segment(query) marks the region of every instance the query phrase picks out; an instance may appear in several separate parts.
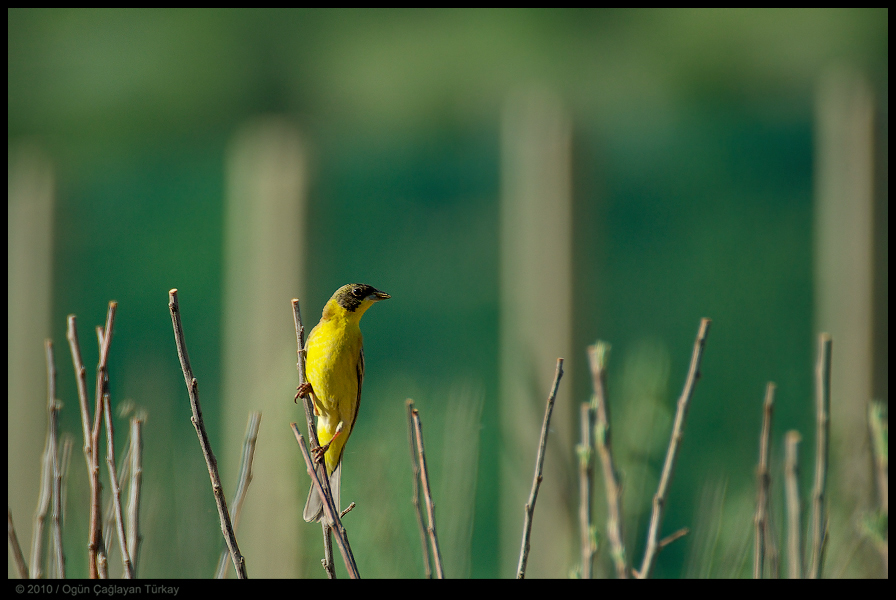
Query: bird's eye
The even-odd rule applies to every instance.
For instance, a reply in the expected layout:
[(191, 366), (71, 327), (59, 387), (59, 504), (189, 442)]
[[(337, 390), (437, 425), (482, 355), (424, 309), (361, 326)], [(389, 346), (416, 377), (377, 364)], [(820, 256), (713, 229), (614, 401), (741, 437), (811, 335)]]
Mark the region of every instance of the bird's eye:
[(359, 299), (363, 297), (364, 293), (363, 289), (359, 287), (354, 287), (356, 288), (353, 288), (351, 293), (355, 298), (359, 298)]

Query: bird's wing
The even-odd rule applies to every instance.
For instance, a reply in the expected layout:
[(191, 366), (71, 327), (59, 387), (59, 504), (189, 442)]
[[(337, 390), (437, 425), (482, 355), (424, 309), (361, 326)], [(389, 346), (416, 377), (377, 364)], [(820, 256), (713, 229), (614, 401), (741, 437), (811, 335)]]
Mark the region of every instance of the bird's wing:
[(354, 414), (353, 416), (350, 430), (353, 429), (359, 410), (361, 399), (361, 394), (364, 375), (365, 365), (363, 347), (361, 347), (357, 370), (357, 380), (358, 384), (357, 389), (357, 396), (354, 408)]
[[(343, 444), (335, 469), (329, 479), (332, 493), (337, 511), (341, 510), (341, 470), (345, 447)], [(358, 384), (357, 395), (354, 407), (354, 413), (352, 416), (351, 425), (345, 435), (350, 435), (352, 431), (358, 415), (361, 397), (361, 391), (364, 375), (364, 356), (362, 347), (360, 353), (356, 371)], [(311, 502), (306, 503), (305, 513), (309, 514), (313, 513), (317, 515), (316, 519), (319, 520), (323, 512), (323, 507), (318, 495), (312, 508), (308, 506)], [(319, 508), (316, 504), (320, 503)], [(304, 520), (308, 521), (307, 516)]]

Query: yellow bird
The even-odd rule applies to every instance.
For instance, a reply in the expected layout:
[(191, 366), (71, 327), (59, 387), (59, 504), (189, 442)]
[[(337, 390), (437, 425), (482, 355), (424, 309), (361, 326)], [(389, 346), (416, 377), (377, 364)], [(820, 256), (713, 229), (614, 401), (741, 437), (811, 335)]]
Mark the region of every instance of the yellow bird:
[[(338, 289), (324, 307), (320, 322), (310, 332), (305, 346), (307, 383), (299, 387), (299, 394), (305, 396), (310, 392), (315, 412), (318, 416), (317, 430), (337, 511), (341, 510), (340, 499), (340, 482), (343, 450), (357, 418), (364, 375), (364, 359), (359, 321), (369, 307), (380, 300), (389, 299), (390, 295), (365, 284), (348, 284)], [(303, 513), (304, 521), (318, 522), (323, 514), (323, 506), (319, 495), (312, 484)]]

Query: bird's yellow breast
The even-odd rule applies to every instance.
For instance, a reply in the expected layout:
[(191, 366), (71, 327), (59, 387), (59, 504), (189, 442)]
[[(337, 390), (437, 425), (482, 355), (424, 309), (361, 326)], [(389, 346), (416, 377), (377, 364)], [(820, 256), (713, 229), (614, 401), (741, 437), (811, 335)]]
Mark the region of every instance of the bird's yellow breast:
[(338, 424), (342, 422), (342, 430), (325, 454), (328, 472), (332, 471), (338, 463), (345, 443), (349, 437), (358, 409), (363, 372), (362, 359), (362, 336), (357, 320), (350, 315), (332, 314), (329, 319), (322, 319), (309, 335), (306, 347), (306, 376), (314, 391), (315, 406), (319, 414), (318, 425), (319, 444), (325, 445), (334, 437)]

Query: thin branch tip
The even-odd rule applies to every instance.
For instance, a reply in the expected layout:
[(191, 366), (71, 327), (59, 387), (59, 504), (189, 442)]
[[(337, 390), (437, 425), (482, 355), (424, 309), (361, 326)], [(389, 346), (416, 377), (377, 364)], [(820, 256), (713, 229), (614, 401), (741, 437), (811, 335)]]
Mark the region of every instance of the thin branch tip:
[(524, 514), (523, 533), (517, 573), (517, 579), (524, 579), (527, 566), (530, 547), (530, 540), (535, 503), (541, 482), (550, 421), (560, 382), (563, 372), (564, 358), (557, 358), (555, 373), (549, 396), (546, 405), (536, 459), (536, 466), (529, 498), (524, 508)]
[(659, 536), (665, 504), (683, 436), (683, 430), (689, 405), (699, 376), (701, 364), (711, 319), (703, 317), (700, 322), (684, 387), (678, 401), (671, 435), (657, 489), (653, 499), (653, 505), (646, 547), (641, 567), (638, 571), (638, 578), (650, 577), (658, 553), (661, 549)]
[(198, 436), (201, 449), (205, 458), (219, 516), (221, 529), (239, 579), (247, 578), (245, 562), (238, 545), (224, 495), (221, 489), (220, 478), (215, 457), (204, 425), (198, 393), (198, 383), (191, 370), (181, 319), (177, 304), (176, 288), (169, 292), (169, 307), (177, 351), (188, 392), (192, 414), (191, 419)]

